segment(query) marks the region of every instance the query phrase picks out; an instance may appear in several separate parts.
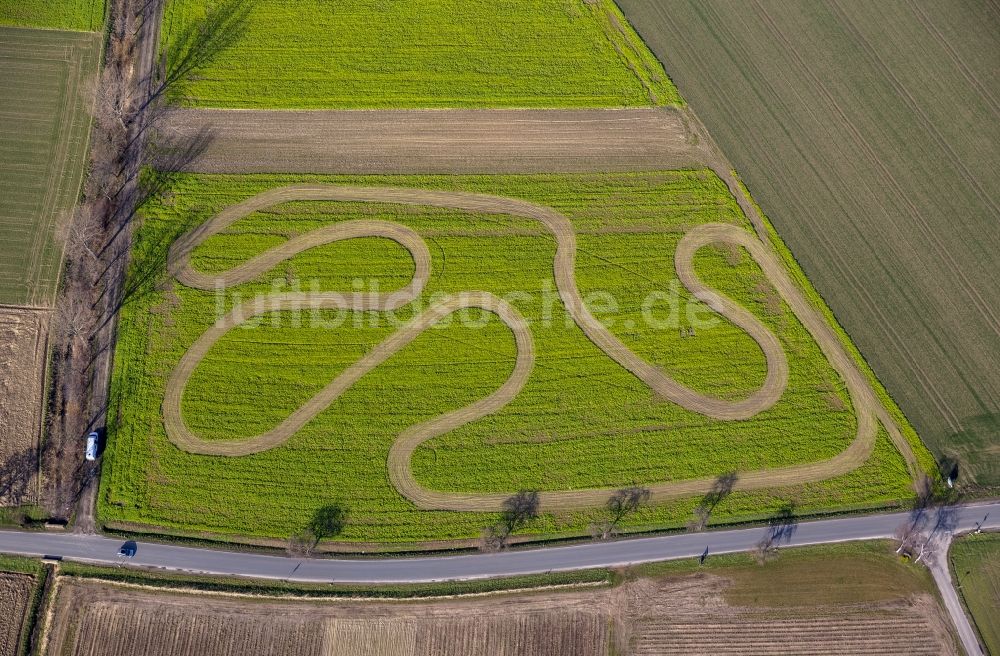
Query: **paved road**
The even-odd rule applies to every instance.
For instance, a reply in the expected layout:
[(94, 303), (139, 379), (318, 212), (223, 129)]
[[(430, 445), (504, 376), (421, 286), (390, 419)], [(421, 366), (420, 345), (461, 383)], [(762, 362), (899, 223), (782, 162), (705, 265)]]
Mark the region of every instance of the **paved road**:
[[(306, 582), (399, 583), (470, 579), (615, 566), (700, 556), (707, 550), (708, 555), (752, 550), (766, 533), (766, 527), (682, 534), (485, 554), (405, 558), (367, 559), (302, 559), (140, 542), (132, 565), (208, 574), (281, 579)], [(94, 535), (9, 531), (0, 531), (0, 552), (28, 555), (51, 555), (79, 561), (108, 564), (116, 563), (121, 540)], [(908, 518), (904, 512), (804, 522), (795, 527), (785, 545), (802, 545), (889, 537)], [(1000, 502), (960, 507), (956, 532), (975, 530), (980, 524), (984, 528), (1000, 528)]]

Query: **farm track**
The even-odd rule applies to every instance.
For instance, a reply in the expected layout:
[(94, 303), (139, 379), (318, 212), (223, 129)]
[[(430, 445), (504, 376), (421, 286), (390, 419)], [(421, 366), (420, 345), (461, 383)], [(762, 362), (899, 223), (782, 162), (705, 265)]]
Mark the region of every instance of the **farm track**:
[[(390, 294), (297, 293), (268, 295), (239, 305), (208, 329), (185, 354), (168, 379), (163, 406), (166, 433), (176, 446), (193, 453), (236, 456), (259, 452), (280, 445), (364, 375), (406, 346), (437, 321), (464, 307), (478, 307), (495, 314), (512, 330), (518, 350), (514, 369), (503, 385), (486, 398), (405, 430), (391, 446), (388, 462), (389, 479), (400, 492), (422, 508), (483, 511), (499, 510), (507, 494), (442, 493), (424, 488), (413, 478), (409, 460), (418, 445), (502, 408), (518, 394), (529, 377), (535, 357), (531, 332), (523, 317), (508, 303), (486, 292), (460, 293), (428, 309), (360, 359), (271, 431), (241, 440), (206, 441), (189, 431), (182, 418), (181, 405), (185, 385), (202, 358), (226, 332), (243, 321), (269, 311), (313, 309), (393, 310), (418, 298), (430, 274), (430, 256), (420, 236), (401, 225), (378, 221), (353, 221), (306, 233), (223, 274), (210, 276), (193, 272), (189, 260), (196, 245), (252, 212), (284, 202), (296, 200), (326, 200), (417, 205), (536, 218), (552, 233), (557, 244), (553, 270), (562, 303), (586, 335), (606, 354), (649, 386), (659, 397), (718, 420), (745, 420), (775, 405), (787, 385), (788, 364), (779, 340), (748, 311), (708, 288), (693, 272), (693, 256), (702, 246), (723, 241), (746, 248), (846, 382), (858, 419), (857, 435), (848, 448), (830, 460), (740, 474), (737, 489), (757, 489), (821, 480), (851, 471), (865, 461), (873, 448), (880, 417), (913, 471), (916, 458), (835, 334), (798, 288), (768, 246), (744, 230), (731, 225), (703, 224), (688, 232), (678, 246), (674, 261), (680, 281), (697, 297), (745, 331), (762, 347), (769, 369), (763, 385), (746, 399), (733, 402), (699, 394), (680, 384), (633, 353), (586, 309), (575, 283), (576, 237), (569, 219), (551, 209), (519, 200), (479, 194), (385, 187), (368, 188), (321, 185), (297, 185), (268, 191), (228, 208), (176, 241), (170, 252), (170, 271), (183, 284), (208, 290), (247, 281), (304, 249), (338, 240), (376, 235), (397, 241), (412, 254), (416, 269), (410, 285)], [(565, 510), (599, 506), (606, 501), (608, 489), (542, 492), (541, 501), (546, 510)], [(710, 478), (659, 483), (649, 487), (655, 500), (709, 491), (715, 480)]]
[(207, 128), (214, 137), (204, 153), (184, 166), (186, 171), (211, 173), (541, 173), (634, 170), (699, 166), (704, 159), (697, 139), (689, 132), (686, 111), (676, 108), (633, 109), (521, 110), (326, 110), (297, 111), (177, 109), (168, 112), (159, 127), (165, 155), (158, 164), (169, 167), (171, 145)]

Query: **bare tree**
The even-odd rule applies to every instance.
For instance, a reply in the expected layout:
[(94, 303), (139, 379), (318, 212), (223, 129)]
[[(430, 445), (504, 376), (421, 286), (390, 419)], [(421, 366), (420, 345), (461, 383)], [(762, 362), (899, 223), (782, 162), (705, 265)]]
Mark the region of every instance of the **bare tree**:
[(943, 540), (946, 545), (958, 523), (958, 514), (956, 506), (942, 505), (937, 507), (934, 516), (934, 520), (931, 524), (924, 539), (916, 546), (916, 557), (914, 562), (920, 562), (924, 560), (928, 560), (939, 552)]
[(707, 525), (710, 517), (716, 506), (732, 492), (738, 479), (737, 473), (733, 471), (722, 474), (716, 478), (711, 489), (703, 498), (700, 504), (695, 508), (693, 519), (688, 522), (688, 529), (694, 531), (703, 530)]
[(704, 530), (708, 523), (710, 517), (711, 511), (705, 504), (701, 503), (693, 510), (693, 518), (687, 522), (687, 529), (690, 531), (696, 532)]
[(920, 543), (921, 531), (917, 523), (910, 520), (908, 520), (896, 528), (894, 536), (899, 543), (895, 553), (908, 556), (913, 552), (915, 545)]
[(76, 208), (66, 229), (65, 241), (71, 253), (85, 255), (88, 263), (88, 268), (92, 273), (96, 273), (95, 269), (100, 260), (98, 253), (103, 232), (99, 219), (94, 211), (93, 205), (83, 204)]
[(503, 533), (499, 525), (486, 527), (483, 531), (480, 540), (479, 547), (481, 551), (488, 552), (496, 552), (502, 550), (506, 545), (506, 537)]
[(957, 511), (950, 503), (953, 499), (954, 491), (938, 485), (927, 475), (921, 475), (914, 482), (915, 495), (912, 509), (907, 518), (896, 530), (894, 536), (899, 543), (895, 553), (915, 557), (915, 563), (927, 559), (934, 553), (934, 543), (939, 536), (950, 534), (957, 524)]
[(510, 535), (531, 520), (538, 516), (538, 511), (540, 503), (540, 496), (537, 491), (523, 490), (505, 500), (502, 505), (501, 521), (496, 525), (485, 529), (481, 538), (480, 548), (485, 551), (499, 551), (506, 547)]
[(318, 541), (308, 528), (304, 530), (289, 537), (288, 543), (286, 547), (286, 551), (290, 556), (297, 557), (309, 557)]
[(755, 545), (754, 556), (757, 562), (762, 565), (776, 557), (777, 553), (777, 547), (772, 536), (768, 533)]
[[(120, 66), (108, 65), (102, 75), (102, 82), (98, 88), (96, 99), (96, 119), (101, 123), (104, 130), (119, 135), (124, 135), (132, 118), (135, 91), (132, 85), (126, 84), (125, 73)], [(112, 61), (115, 56), (113, 52), (110, 56)]]
[(789, 542), (797, 529), (798, 521), (794, 513), (794, 503), (786, 503), (768, 521), (768, 527), (755, 549), (755, 554), (758, 562), (762, 564), (775, 557), (781, 544)]
[(614, 492), (609, 498), (606, 504), (606, 508), (610, 513), (610, 519), (592, 526), (592, 534), (598, 539), (607, 539), (615, 533), (620, 522), (626, 515), (635, 512), (650, 500), (652, 492), (649, 488), (632, 484)]
[(57, 307), (53, 317), (55, 323), (54, 327), (56, 334), (62, 336), (69, 346), (71, 354), (75, 354), (84, 347), (90, 335), (95, 322), (95, 317), (86, 299), (80, 296), (73, 296)]

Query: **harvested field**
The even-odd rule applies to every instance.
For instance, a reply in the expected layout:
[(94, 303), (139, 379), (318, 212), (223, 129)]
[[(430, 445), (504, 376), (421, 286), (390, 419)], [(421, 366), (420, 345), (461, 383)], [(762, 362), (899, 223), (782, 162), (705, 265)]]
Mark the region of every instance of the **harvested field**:
[(17, 654), (26, 615), (28, 611), (35, 583), (35, 578), (27, 574), (0, 572), (0, 615), (3, 619), (0, 623), (0, 655), (7, 656), (13, 656)]
[[(496, 3), (491, 0), (437, 0), (433, 2), (373, 2), (366, 0), (253, 0), (246, 23), (196, 78), (174, 93), (176, 101), (189, 106), (254, 109), (343, 109), (475, 107), (610, 107), (678, 104), (680, 99), (660, 65), (623, 18), (613, 0), (533, 0), (529, 2)], [(185, 35), (196, 28), (214, 3), (207, 0), (168, 0), (164, 13), (162, 42), (169, 61), (184, 58)]]
[(126, 656), (139, 653), (151, 656), (173, 654), (315, 654), (319, 656), (390, 656), (416, 654), (439, 656), (462, 656), (481, 652), (488, 644), (498, 656), (550, 653), (582, 656), (606, 654), (611, 618), (604, 609), (592, 609), (585, 594), (561, 598), (558, 609), (550, 600), (525, 596), (496, 599), (425, 603), (310, 602), (284, 602), (141, 590), (95, 582), (64, 579), (59, 586), (56, 614), (47, 653), (95, 656)]
[(43, 391), (47, 350), (48, 311), (0, 306), (0, 506), (29, 504), (37, 501), (38, 446), (40, 437), (43, 407)]
[(994, 83), (1000, 46), (1000, 12), (995, 4), (952, 0), (930, 4), (910, 1), (809, 3), (754, 1), (734, 9), (730, 2), (693, 0), (666, 5), (652, 0), (621, 0), (621, 5), (741, 175), (839, 319), (922, 436), (938, 455), (960, 460), (960, 481), (1000, 485), (1000, 369), (993, 365), (1000, 360), (1000, 234), (996, 226), (1000, 188), (1000, 104)]
[(67, 224), (78, 196), (86, 160), (91, 118), (93, 80), (96, 74), (101, 45), (101, 34), (80, 33), (0, 27), (0, 67), (4, 72), (0, 85), (0, 252), (0, 303), (42, 306), (51, 305), (58, 285), (65, 237), (58, 228)]
[(4, 25), (98, 32), (102, 29), (105, 13), (105, 0), (0, 0), (0, 25)]
[[(957, 654), (946, 619), (927, 585), (926, 572), (899, 563), (884, 546), (825, 548), (822, 561), (816, 553), (790, 551), (763, 567), (748, 563), (747, 557), (730, 557), (700, 573), (647, 574), (610, 588), (583, 588), (421, 601), (298, 601), (137, 588), (83, 579), (61, 578), (47, 653), (98, 656), (197, 653), (213, 656), (250, 653), (291, 653), (322, 656), (465, 656), (469, 654), (583, 656), (640, 655), (670, 653), (713, 654), (786, 654), (829, 653), (831, 643), (843, 654)], [(804, 573), (808, 576), (780, 590), (769, 579), (786, 579)], [(871, 577), (845, 576), (846, 571)]]
[[(501, 496), (517, 489), (542, 489), (545, 514), (526, 529), (532, 533), (582, 532), (601, 516), (609, 490), (632, 481), (656, 487), (656, 502), (626, 521), (635, 526), (684, 525), (704, 488), (721, 472), (740, 471), (739, 488), (718, 507), (718, 517), (761, 516), (789, 502), (811, 509), (882, 504), (910, 496), (909, 451), (926, 463), (926, 452), (901, 437), (850, 356), (772, 252), (749, 233), (750, 225), (723, 183), (708, 170), (634, 174), (507, 176), (175, 176), (162, 200), (150, 205), (138, 241), (115, 367), (114, 404), (100, 504), (102, 521), (281, 540), (301, 529), (318, 507), (337, 499), (349, 500), (352, 516), (339, 539), (359, 544), (476, 538)], [(694, 310), (708, 312), (701, 284), (725, 294), (725, 315), (691, 334)], [(501, 313), (460, 309), (424, 330), (428, 316), (454, 298)], [(652, 293), (665, 301), (649, 309), (663, 322), (648, 321), (642, 306)], [(618, 300), (617, 309), (592, 303), (601, 292)], [(769, 278), (778, 304), (756, 290)], [(709, 246), (724, 241), (740, 255)]]
[[(242, 111), (176, 108), (167, 114), (160, 128), (165, 154), (170, 155), (172, 144), (200, 130), (210, 130), (213, 138), (204, 152), (184, 167), (187, 171), (213, 173), (516, 173), (639, 170), (683, 168), (702, 164), (706, 158), (700, 153), (697, 137), (691, 133), (683, 111), (675, 108), (610, 110), (502, 110)], [(170, 167), (169, 155), (157, 162), (159, 168)]]
[(971, 616), (974, 624), (988, 653), (1000, 654), (1000, 616), (997, 611), (1000, 607), (1000, 533), (987, 533), (958, 538), (952, 544), (949, 554), (952, 577)]

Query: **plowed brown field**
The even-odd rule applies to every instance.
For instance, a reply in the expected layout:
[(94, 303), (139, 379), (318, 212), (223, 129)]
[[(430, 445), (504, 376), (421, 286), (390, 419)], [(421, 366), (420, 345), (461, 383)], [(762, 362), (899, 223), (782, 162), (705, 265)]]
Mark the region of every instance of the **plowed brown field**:
[(177, 165), (169, 156), (173, 149), (201, 130), (211, 130), (212, 138), (203, 154), (183, 165), (184, 170), (211, 173), (293, 172), (310, 173), (510, 173), (612, 171), (682, 168), (696, 165), (706, 158), (698, 151), (705, 144), (691, 132), (688, 113), (676, 108), (641, 109), (510, 110), (273, 111), (181, 109), (168, 112), (160, 129), (165, 148), (157, 166), (171, 168)]
[(38, 442), (41, 430), (43, 385), (47, 347), (48, 311), (0, 306), (0, 505), (18, 505), (36, 502), (37, 494)]
[(24, 574), (0, 572), (0, 656), (16, 655), (26, 613), (28, 609), (35, 581), (34, 577)]
[[(867, 546), (841, 558), (829, 548), (819, 555), (791, 551), (767, 565), (722, 565), (705, 573), (634, 579), (614, 587), (588, 587), (418, 601), (285, 600), (119, 586), (95, 581), (61, 579), (47, 653), (95, 656), (197, 653), (209, 656), (274, 653), (325, 656), (465, 656), (469, 654), (599, 656), (615, 654), (818, 654), (957, 654), (948, 623), (917, 568), (899, 563), (889, 551)], [(861, 577), (844, 576), (850, 570)]]

